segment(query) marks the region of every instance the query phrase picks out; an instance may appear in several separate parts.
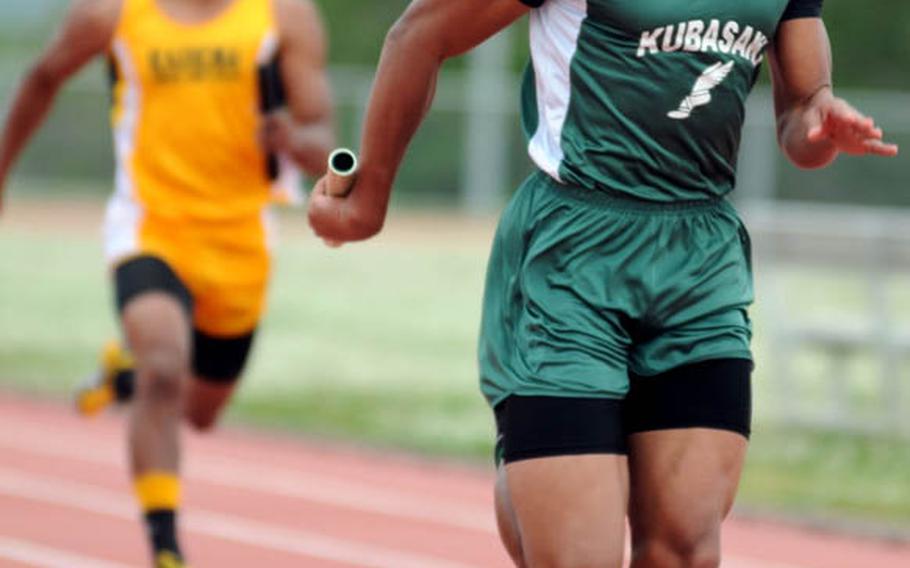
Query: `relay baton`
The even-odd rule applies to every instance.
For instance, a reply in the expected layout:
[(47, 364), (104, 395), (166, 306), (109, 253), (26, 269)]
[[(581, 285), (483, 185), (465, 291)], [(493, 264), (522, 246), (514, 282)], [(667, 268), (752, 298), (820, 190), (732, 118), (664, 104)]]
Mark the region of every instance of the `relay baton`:
[(340, 148), (333, 151), (328, 158), (328, 170), (326, 175), (325, 184), (326, 193), (331, 196), (340, 197), (346, 196), (351, 190), (355, 180), (358, 167), (358, 163), (356, 155), (351, 150), (344, 148)]

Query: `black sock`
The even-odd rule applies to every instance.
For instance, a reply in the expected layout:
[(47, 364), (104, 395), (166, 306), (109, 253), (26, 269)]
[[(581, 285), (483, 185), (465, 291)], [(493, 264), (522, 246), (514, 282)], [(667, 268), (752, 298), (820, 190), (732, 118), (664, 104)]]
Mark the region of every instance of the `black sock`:
[(122, 403), (131, 400), (134, 390), (135, 377), (133, 369), (127, 369), (118, 372), (113, 381), (113, 385), (117, 401)]
[(176, 521), (176, 511), (168, 509), (148, 511), (145, 516), (148, 532), (154, 555), (157, 555), (162, 552), (171, 552), (181, 560), (183, 559), (177, 542)]

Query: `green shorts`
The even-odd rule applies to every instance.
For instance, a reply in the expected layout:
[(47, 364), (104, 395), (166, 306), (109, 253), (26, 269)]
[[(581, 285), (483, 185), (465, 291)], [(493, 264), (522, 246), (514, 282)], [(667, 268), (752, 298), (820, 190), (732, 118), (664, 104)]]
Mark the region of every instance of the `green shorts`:
[(724, 200), (663, 204), (631, 200), (560, 184), (538, 171), (527, 180), (513, 198), (500, 221), (488, 267), (479, 350), (481, 389), (493, 407), (510, 395), (624, 399), (629, 387), (629, 372), (651, 377), (684, 365), (712, 359), (750, 359), (751, 325), (747, 311), (754, 298), (748, 233), (733, 208)]

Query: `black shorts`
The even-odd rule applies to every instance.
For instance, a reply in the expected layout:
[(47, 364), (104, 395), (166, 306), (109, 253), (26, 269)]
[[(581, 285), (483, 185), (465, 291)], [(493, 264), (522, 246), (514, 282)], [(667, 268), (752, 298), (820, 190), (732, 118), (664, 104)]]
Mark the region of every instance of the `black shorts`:
[(625, 399), (513, 396), (508, 397), (494, 409), (497, 428), (496, 463), (506, 463), (535, 458), (585, 454), (626, 454), (630, 435), (648, 431), (699, 427), (731, 431), (748, 438), (751, 431), (751, 384), (752, 362), (745, 359), (717, 359), (686, 365), (656, 376), (630, 375), (630, 391)]
[[(122, 314), (123, 310), (131, 301), (145, 293), (154, 292), (162, 292), (172, 296), (183, 306), (190, 320), (193, 318), (193, 297), (188, 289), (169, 265), (158, 257), (150, 256), (140, 256), (128, 260), (117, 266), (114, 277), (117, 312)], [(193, 349), (192, 364), (194, 373), (199, 379), (215, 383), (232, 383), (240, 376), (246, 364), (254, 340), (255, 330), (238, 336), (224, 337), (207, 334), (193, 327)]]

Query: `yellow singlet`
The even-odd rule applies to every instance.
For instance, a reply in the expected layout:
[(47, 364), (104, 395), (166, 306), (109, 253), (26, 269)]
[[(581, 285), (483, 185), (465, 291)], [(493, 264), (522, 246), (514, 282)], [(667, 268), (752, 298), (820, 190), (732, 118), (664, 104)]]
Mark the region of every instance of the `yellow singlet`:
[(117, 164), (114, 196), (110, 200), (105, 224), (107, 257), (113, 264), (139, 255), (154, 255), (167, 261), (194, 296), (196, 327), (215, 336), (247, 333), (256, 325), (262, 309), (269, 268), (265, 214), (274, 189), (267, 173), (265, 156), (256, 138), (260, 118), (258, 68), (275, 58), (277, 39), (271, 0), (233, 0), (220, 14), (201, 24), (191, 25), (174, 21), (152, 0), (125, 0), (110, 51), (113, 86), (112, 123)]

